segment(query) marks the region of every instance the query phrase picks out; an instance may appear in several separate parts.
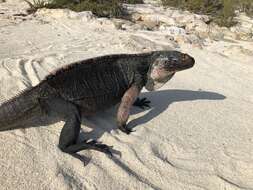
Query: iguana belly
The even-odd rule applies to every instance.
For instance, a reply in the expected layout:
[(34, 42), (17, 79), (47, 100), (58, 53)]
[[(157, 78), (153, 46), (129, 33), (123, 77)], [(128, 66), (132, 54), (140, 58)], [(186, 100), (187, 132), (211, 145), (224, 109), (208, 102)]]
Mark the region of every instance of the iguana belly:
[(83, 115), (94, 115), (96, 112), (104, 110), (109, 108), (115, 105), (120, 102), (122, 95), (123, 97), (123, 92), (122, 94), (116, 95), (115, 96), (111, 95), (104, 95), (99, 97), (93, 98), (85, 98), (81, 100), (75, 101), (73, 102), (78, 105)]

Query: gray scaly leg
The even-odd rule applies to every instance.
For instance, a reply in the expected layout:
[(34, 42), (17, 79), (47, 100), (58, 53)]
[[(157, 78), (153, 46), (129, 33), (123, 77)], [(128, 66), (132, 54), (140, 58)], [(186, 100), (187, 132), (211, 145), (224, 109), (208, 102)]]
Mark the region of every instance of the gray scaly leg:
[(66, 121), (62, 129), (59, 140), (59, 148), (64, 152), (72, 155), (77, 158), (78, 157), (74, 154), (82, 150), (88, 149), (92, 149), (98, 151), (103, 152), (110, 155), (111, 156), (112, 154), (110, 150), (110, 147), (104, 144), (99, 143), (94, 140), (89, 142), (85, 142), (77, 143), (78, 138), (80, 131), (81, 119), (81, 115), (79, 110), (77, 106), (72, 103), (65, 100), (61, 98), (51, 98), (49, 99), (40, 99), (40, 104), (45, 111), (49, 116), (57, 116), (62, 118)]
[(128, 128), (126, 124), (129, 117), (130, 109), (138, 96), (140, 91), (138, 87), (136, 86), (131, 86), (125, 93), (122, 98), (121, 101), (120, 105), (118, 109), (117, 116), (117, 124), (119, 129), (123, 132), (127, 134), (129, 134), (134, 131)]

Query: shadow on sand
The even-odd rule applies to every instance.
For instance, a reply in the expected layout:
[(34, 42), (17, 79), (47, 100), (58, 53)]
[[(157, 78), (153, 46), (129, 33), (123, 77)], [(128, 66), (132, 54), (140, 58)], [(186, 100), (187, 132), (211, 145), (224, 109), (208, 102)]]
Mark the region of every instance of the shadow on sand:
[[(156, 117), (168, 108), (172, 103), (177, 102), (185, 101), (204, 100), (224, 100), (226, 97), (223, 95), (218, 93), (205, 91), (178, 90), (177, 90), (166, 90), (147, 92), (142, 93), (140, 97), (145, 97), (151, 101), (151, 107), (145, 115), (131, 121), (129, 121), (128, 126), (133, 129), (138, 125), (146, 123)], [(87, 133), (82, 132), (80, 137), (85, 139), (89, 138), (96, 139), (100, 138), (105, 132), (110, 132), (117, 129), (115, 121), (116, 110), (109, 113), (105, 113), (103, 112), (98, 114), (98, 117), (102, 117), (104, 121), (105, 120), (109, 122), (109, 124), (105, 123), (105, 125), (101, 126), (96, 126), (96, 117), (92, 117), (91, 121), (95, 127), (87, 126), (93, 130)], [(131, 112), (131, 114), (136, 114), (142, 112), (143, 110), (139, 108), (134, 107)], [(102, 123), (98, 122), (98, 125)], [(85, 122), (82, 123), (85, 125)]]
[[(218, 93), (205, 91), (176, 90), (175, 90), (165, 90), (149, 92), (145, 92), (141, 94), (141, 97), (145, 97), (151, 101), (151, 107), (145, 115), (133, 120), (128, 123), (128, 126), (133, 129), (138, 125), (146, 123), (156, 117), (168, 108), (172, 103), (177, 102), (185, 101), (204, 100), (224, 100), (226, 97), (223, 95)], [(109, 133), (113, 130), (117, 130), (115, 120), (116, 108), (112, 111), (99, 113), (97, 116), (91, 118), (88, 122), (92, 121), (92, 126), (91, 126), (85, 122), (83, 124), (88, 127), (90, 127), (93, 129), (89, 132), (85, 132), (81, 131), (80, 135), (80, 139), (99, 139), (105, 132), (109, 132)], [(126, 165), (118, 159), (116, 157), (112, 157), (112, 160), (120, 167), (133, 175), (138, 175)], [(142, 112), (143, 110), (135, 107), (132, 110), (131, 114), (136, 114)], [(120, 155), (121, 157), (121, 152), (115, 149), (111, 149), (112, 153), (116, 155)], [(101, 117), (104, 123), (101, 127)]]
[[(205, 91), (176, 90), (166, 90), (147, 92), (142, 93), (140, 97), (145, 97), (151, 101), (151, 107), (147, 113), (139, 118), (133, 120), (128, 123), (129, 127), (132, 128), (136, 127), (138, 125), (143, 124), (151, 120), (167, 109), (169, 105), (175, 102), (187, 101), (202, 100), (222, 100), (226, 98), (225, 96), (218, 93)], [(83, 119), (82, 124), (92, 129), (92, 131), (85, 133), (81, 131), (80, 137), (84, 136), (90, 138), (97, 139), (101, 137), (104, 132), (109, 132), (115, 129), (117, 129), (115, 121), (116, 111), (116, 107), (108, 111), (100, 112), (96, 115), (87, 119)], [(40, 127), (45, 126), (56, 123), (56, 122), (61, 121), (57, 118), (53, 118), (43, 117), (39, 118), (35, 117), (30, 121), (32, 122), (27, 122), (25, 126), (19, 126), (12, 129), (16, 129), (34, 127)], [(131, 114), (136, 114), (142, 112), (143, 110), (139, 108), (133, 107)], [(100, 126), (101, 124), (101, 118), (103, 123), (104, 121), (104, 125)]]
[[(175, 102), (187, 101), (202, 100), (223, 100), (227, 97), (218, 93), (205, 91), (176, 90), (165, 90), (149, 92), (145, 92), (141, 94), (141, 97), (145, 97), (151, 101), (151, 107), (147, 113), (139, 118), (133, 120), (128, 123), (129, 127), (132, 128), (136, 127), (138, 125), (148, 122), (159, 115), (169, 107), (169, 105)], [(79, 137), (79, 141), (83, 141), (85, 139), (92, 139), (96, 140), (100, 138), (105, 132), (110, 132), (117, 129), (115, 121), (116, 107), (111, 110), (98, 113), (97, 115), (87, 119), (83, 119), (82, 124), (92, 129), (90, 132), (86, 132), (82, 129)], [(59, 119), (47, 118), (39, 118), (35, 117), (31, 122), (33, 124), (26, 125), (22, 127), (17, 127), (16, 129), (32, 127), (40, 127), (55, 123), (59, 121)], [(126, 169), (129, 168), (118, 160), (114, 158), (114, 162), (118, 165)], [(131, 114), (136, 114), (142, 112), (143, 110), (139, 108), (133, 108)], [(112, 149), (112, 153), (120, 155), (122, 154), (119, 151)], [(84, 161), (84, 158), (77, 154), (77, 158)], [(103, 123), (103, 125), (100, 124)]]
[[(179, 90), (164, 90), (162, 91), (146, 92), (141, 94), (141, 97), (145, 97), (149, 100), (151, 101), (151, 108), (149, 112), (143, 116), (139, 118), (133, 120), (129, 122), (129, 127), (133, 128), (138, 125), (143, 124), (151, 120), (160, 114), (168, 108), (172, 103), (184, 101), (205, 100), (222, 100), (226, 98), (225, 96), (214, 92), (202, 91)], [(133, 113), (134, 114), (139, 112), (136, 112), (136, 108)]]

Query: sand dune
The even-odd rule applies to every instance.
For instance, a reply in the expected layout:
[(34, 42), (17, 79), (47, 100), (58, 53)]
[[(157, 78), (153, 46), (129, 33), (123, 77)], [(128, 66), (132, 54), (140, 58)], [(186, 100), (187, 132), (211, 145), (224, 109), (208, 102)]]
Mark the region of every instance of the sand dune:
[[(60, 151), (57, 147), (59, 135), (63, 122), (57, 122), (48, 126), (2, 132), (0, 134), (0, 189), (86, 189), (90, 190), (105, 189), (143, 189), (167, 190), (171, 189), (204, 190), (224, 190), (253, 189), (253, 82), (253, 57), (234, 48), (234, 52), (229, 51), (234, 42), (217, 41), (209, 44), (202, 49), (185, 44), (176, 49), (186, 52), (195, 57), (197, 65), (192, 69), (179, 73), (158, 92), (148, 92), (144, 90), (141, 96), (151, 100), (151, 108), (144, 111), (133, 107), (129, 125), (134, 128), (135, 132), (128, 136), (117, 130), (115, 123), (115, 108), (110, 109), (95, 116), (83, 120), (81, 139), (94, 138), (114, 147), (115, 158), (110, 158), (102, 153), (93, 151), (84, 151), (79, 154), (86, 156), (88, 164), (85, 168), (82, 162)], [(1, 101), (14, 95), (24, 88), (35, 85), (51, 71), (56, 68), (74, 61), (105, 54), (139, 52), (157, 49), (168, 49), (173, 48), (173, 44), (164, 40), (164, 34), (140, 31), (132, 32), (117, 30), (109, 20), (99, 20), (95, 18), (89, 21), (67, 15), (58, 18), (51, 12), (31, 17), (21, 22), (4, 19), (0, 20), (4, 25), (0, 25), (0, 93)], [(241, 41), (235, 43), (253, 52), (252, 42)], [(4, 5), (0, 3), (1, 10), (10, 3)]]

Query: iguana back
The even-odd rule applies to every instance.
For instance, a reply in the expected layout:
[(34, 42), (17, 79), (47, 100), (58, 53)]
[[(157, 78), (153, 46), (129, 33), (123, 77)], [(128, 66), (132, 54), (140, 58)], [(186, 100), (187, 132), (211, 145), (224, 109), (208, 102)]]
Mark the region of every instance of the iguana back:
[(3, 103), (0, 107), (0, 131), (24, 127), (28, 122), (28, 120), (39, 118), (45, 113), (39, 103), (40, 99), (55, 97), (60, 97), (75, 104), (80, 106), (80, 109), (84, 115), (89, 115), (109, 107), (119, 102), (124, 93), (129, 87), (133, 81), (133, 77), (135, 72), (136, 63), (140, 63), (143, 61), (147, 54), (116, 54), (114, 55), (109, 55), (88, 59), (70, 64), (55, 71), (50, 74), (37, 85), (25, 90), (9, 100)]
[[(46, 77), (46, 82), (59, 93), (60, 96), (66, 100), (79, 104), (83, 114), (88, 114), (88, 115), (106, 108), (119, 102), (124, 93), (130, 86), (133, 83), (137, 65), (132, 63), (137, 63), (139, 64), (143, 61), (146, 54), (144, 54), (141, 56), (130, 56), (126, 54), (116, 55), (104, 56), (93, 59), (89, 59), (81, 62), (77, 62), (70, 65), (62, 69), (56, 71), (52, 74)], [(149, 67), (145, 67), (146, 71), (146, 73)]]

